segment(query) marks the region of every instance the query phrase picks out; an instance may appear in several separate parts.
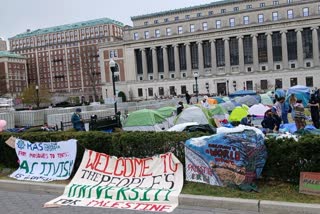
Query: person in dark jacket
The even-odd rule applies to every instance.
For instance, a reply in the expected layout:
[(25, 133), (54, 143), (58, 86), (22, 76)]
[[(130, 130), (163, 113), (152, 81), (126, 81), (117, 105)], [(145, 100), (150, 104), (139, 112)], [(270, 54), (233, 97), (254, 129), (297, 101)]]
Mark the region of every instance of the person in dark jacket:
[(310, 109), (312, 121), (313, 121), (313, 124), (318, 130), (320, 125), (319, 122), (319, 105), (318, 100), (315, 95), (316, 94), (312, 94), (311, 97), (310, 101), (309, 102)]
[[(261, 123), (262, 127), (268, 130), (272, 131), (278, 131), (281, 123), (281, 118), (275, 113), (271, 110), (267, 110), (265, 113), (265, 115), (263, 121)], [(270, 131), (266, 131), (268, 132)]]
[(189, 93), (187, 92), (189, 91), (186, 91), (186, 95), (184, 96), (186, 96), (186, 100), (187, 104), (190, 104), (191, 97)]
[(72, 115), (71, 119), (72, 125), (73, 123), (73, 128), (78, 131), (85, 131), (84, 123), (82, 117), (81, 112), (81, 108), (77, 108), (75, 113)]
[(241, 119), (240, 123), (241, 125), (252, 126), (253, 125), (252, 122), (252, 118), (251, 120), (252, 117), (249, 113), (247, 116)]
[(177, 115), (178, 115), (182, 112), (184, 108), (183, 103), (184, 102), (180, 101), (178, 102), (177, 111)]

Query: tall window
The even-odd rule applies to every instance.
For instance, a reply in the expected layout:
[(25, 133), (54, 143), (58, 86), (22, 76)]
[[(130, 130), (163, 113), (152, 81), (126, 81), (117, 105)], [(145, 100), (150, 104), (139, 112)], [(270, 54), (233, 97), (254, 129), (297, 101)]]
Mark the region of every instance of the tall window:
[(294, 78), (290, 78), (290, 86), (292, 87), (297, 85), (298, 83), (298, 81), (296, 77)]
[(306, 86), (309, 87), (313, 87), (313, 77), (306, 77)]
[(166, 35), (169, 36), (171, 35), (171, 28), (166, 28)]
[(139, 39), (139, 35), (136, 31), (136, 33), (134, 33), (134, 40), (138, 40)]
[(159, 96), (164, 96), (164, 88), (163, 87), (159, 87), (158, 90)]
[(179, 58), (180, 66), (180, 70), (186, 70), (186, 46), (183, 44), (179, 44)]
[(152, 97), (153, 95), (153, 88), (148, 88), (148, 96)]
[(149, 37), (149, 31), (145, 31), (144, 33), (145, 39), (148, 39)]
[(211, 45), (209, 41), (203, 41), (203, 52), (204, 68), (210, 68), (211, 66)]
[(160, 31), (161, 30), (157, 29), (155, 31), (155, 37), (158, 38), (160, 37)]
[(143, 97), (143, 89), (142, 88), (138, 88), (138, 95), (139, 97)]
[(146, 55), (147, 67), (148, 73), (153, 73), (153, 65), (152, 54), (152, 50), (150, 48), (146, 48), (146, 53), (145, 51)]
[(248, 25), (249, 23), (249, 16), (244, 16), (243, 19), (243, 23), (244, 25)]
[(289, 19), (293, 19), (294, 18), (294, 14), (292, 9), (291, 9), (287, 11), (287, 18)]
[(273, 1), (273, 5), (279, 5), (279, 1), (277, 0), (275, 1)]
[(303, 50), (303, 58), (306, 59), (313, 58), (313, 51), (312, 34), (312, 30), (309, 28), (305, 28), (304, 30), (303, 28), (302, 34)]
[(253, 90), (253, 81), (249, 80), (250, 81), (246, 81), (246, 89), (249, 90)]
[(207, 31), (208, 29), (208, 23), (207, 22), (203, 22), (202, 25), (203, 31)]
[(229, 41), (229, 46), (230, 58), (230, 62), (231, 66), (235, 65), (239, 65), (239, 54), (238, 43), (238, 39), (235, 37), (231, 37)]
[(190, 24), (190, 32), (194, 32), (195, 30), (195, 25), (194, 24)]
[(283, 87), (282, 80), (280, 77), (279, 79), (275, 79), (275, 87), (276, 89), (281, 88)]
[(225, 66), (225, 56), (224, 45), (224, 41), (221, 39), (217, 39), (216, 42), (216, 57), (217, 65), (218, 67)]
[(267, 51), (267, 36), (264, 34), (258, 34), (257, 40), (258, 44), (258, 57), (259, 63), (263, 63), (268, 62)]
[(309, 8), (305, 7), (307, 8), (303, 8), (303, 16), (305, 17), (309, 16)]
[(244, 63), (247, 64), (252, 64), (253, 62), (253, 54), (252, 41), (252, 37), (249, 35), (245, 36), (244, 36), (243, 40), (244, 54), (243, 52), (244, 56)]
[(160, 47), (156, 47), (157, 57), (158, 71), (159, 73), (163, 73), (164, 72), (163, 57), (163, 49)]
[(264, 3), (260, 3), (260, 8), (265, 7), (265, 3), (263, 2)]
[(221, 28), (221, 20), (216, 20), (216, 27), (217, 29)]
[(287, 46), (288, 56), (288, 60), (296, 60), (297, 58), (297, 43), (296, 32), (293, 30), (289, 30), (287, 33)]
[(183, 32), (183, 27), (182, 26), (178, 26), (178, 34), (182, 34)]
[(282, 51), (281, 40), (281, 36), (280, 32), (273, 32), (272, 37), (272, 45), (273, 55), (273, 59), (275, 62), (278, 61), (282, 61)]
[(273, 21), (277, 21), (279, 19), (278, 14), (278, 12), (273, 12), (272, 15), (272, 19)]
[(135, 54), (136, 64), (137, 74), (143, 74), (142, 63), (142, 54), (140, 50), (139, 49), (135, 49)]
[(293, 0), (287, 0), (288, 3), (293, 3)]
[(268, 88), (268, 80), (260, 80), (260, 86), (261, 90), (267, 90)]
[(258, 14), (258, 23), (263, 23), (264, 21), (264, 15), (262, 14)]
[(191, 59), (192, 70), (193, 69), (198, 69), (198, 47), (197, 43), (193, 42), (191, 43), (190, 43)]
[(172, 45), (168, 45), (167, 50), (168, 55), (169, 71), (174, 71), (175, 69), (174, 53), (174, 47)]
[(234, 27), (235, 25), (235, 18), (230, 18), (229, 21), (229, 25), (230, 27)]

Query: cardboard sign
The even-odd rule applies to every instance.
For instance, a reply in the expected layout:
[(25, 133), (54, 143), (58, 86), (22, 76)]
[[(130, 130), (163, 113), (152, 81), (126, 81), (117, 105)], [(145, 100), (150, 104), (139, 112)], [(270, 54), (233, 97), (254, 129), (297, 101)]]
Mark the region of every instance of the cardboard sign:
[(320, 173), (316, 172), (301, 172), (300, 175), (300, 179), (299, 192), (305, 194), (313, 195), (317, 195), (320, 196)]
[(73, 169), (74, 164), (75, 160), (77, 147), (76, 140), (72, 139), (72, 140), (57, 142), (52, 142), (32, 143), (28, 141), (20, 139), (15, 139), (15, 148), (17, 156), (18, 156), (20, 165), (18, 169), (9, 176), (18, 180), (38, 181), (42, 182), (46, 182), (54, 180), (65, 180), (69, 178)]
[(16, 148), (15, 147), (16, 138), (12, 136), (6, 141), (5, 142), (6, 144), (12, 148)]
[(171, 212), (178, 206), (178, 195), (180, 194), (183, 184), (183, 167), (179, 160), (171, 153), (168, 153), (142, 159), (138, 158), (113, 157), (103, 153), (99, 153), (91, 150), (86, 150), (83, 157), (81, 164), (72, 180), (66, 187), (63, 195), (46, 203), (43, 207), (51, 207), (55, 205), (83, 206), (90, 207), (113, 208), (146, 211)]

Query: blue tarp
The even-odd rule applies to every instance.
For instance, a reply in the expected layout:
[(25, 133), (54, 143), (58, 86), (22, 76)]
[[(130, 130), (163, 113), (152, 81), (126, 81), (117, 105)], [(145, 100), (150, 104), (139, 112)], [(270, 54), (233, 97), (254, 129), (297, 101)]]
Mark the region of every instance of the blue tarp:
[(222, 99), (224, 98), (218, 97), (211, 97), (216, 100), (217, 100), (218, 104), (223, 103), (226, 101)]
[(239, 90), (241, 91), (237, 91), (229, 95), (231, 97), (241, 96), (250, 95), (255, 95), (257, 94), (256, 91), (250, 90)]
[(297, 85), (296, 86), (290, 87), (287, 92), (286, 99), (288, 101), (290, 97), (291, 94), (295, 94), (296, 98), (302, 100), (304, 106), (306, 107), (308, 104), (310, 97), (310, 88), (305, 86)]
[(185, 143), (186, 173), (186, 179), (189, 181), (204, 183), (221, 186), (230, 185), (242, 185), (251, 184), (251, 182), (261, 175), (261, 173), (266, 161), (267, 153), (264, 143), (264, 136), (252, 130), (245, 130), (243, 131), (217, 134), (215, 135), (189, 139)]
[[(293, 133), (297, 131), (297, 129), (295, 123), (289, 123), (287, 124), (281, 124), (280, 126), (280, 130), (283, 131), (289, 131), (287, 132)], [(315, 130), (316, 128), (312, 125), (306, 125), (305, 130)]]

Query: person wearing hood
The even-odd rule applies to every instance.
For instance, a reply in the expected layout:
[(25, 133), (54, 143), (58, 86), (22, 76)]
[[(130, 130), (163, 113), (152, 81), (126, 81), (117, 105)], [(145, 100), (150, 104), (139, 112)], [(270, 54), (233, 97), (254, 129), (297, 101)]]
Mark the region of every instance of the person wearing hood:
[(78, 131), (85, 131), (85, 128), (81, 113), (81, 108), (77, 108), (75, 114), (74, 112), (71, 118), (71, 121), (73, 125), (73, 128)]

